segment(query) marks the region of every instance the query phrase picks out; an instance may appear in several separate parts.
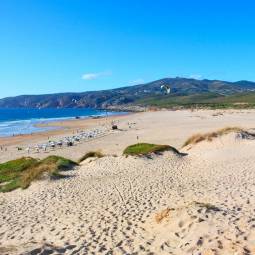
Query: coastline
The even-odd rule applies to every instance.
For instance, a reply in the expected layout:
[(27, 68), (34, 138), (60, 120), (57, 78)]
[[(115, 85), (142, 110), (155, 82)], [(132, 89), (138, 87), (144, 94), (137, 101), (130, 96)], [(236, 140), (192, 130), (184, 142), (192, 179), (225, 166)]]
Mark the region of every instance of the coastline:
[(113, 115), (106, 117), (101, 117), (97, 118), (89, 117), (77, 119), (72, 118), (63, 120), (59, 120), (51, 121), (46, 123), (42, 123), (34, 124), (35, 127), (47, 127), (51, 128), (52, 127), (56, 129), (40, 131), (28, 134), (20, 134), (9, 136), (4, 136), (0, 137), (0, 146), (6, 146), (14, 144), (25, 141), (28, 139), (37, 139), (55, 136), (64, 135), (70, 135), (73, 131), (77, 131), (77, 129), (85, 129), (93, 127), (97, 125), (100, 125), (105, 122), (109, 123), (123, 117), (123, 116), (127, 116), (135, 113), (128, 112), (130, 113)]
[[(133, 143), (142, 142), (150, 142), (162, 144), (166, 143), (179, 148), (188, 136), (201, 131), (209, 131), (215, 128), (220, 128), (231, 125), (238, 126), (242, 123), (250, 123), (249, 127), (254, 123), (250, 120), (248, 121), (244, 118), (248, 113), (252, 116), (255, 111), (251, 110), (177, 110), (175, 111), (165, 110), (159, 111), (151, 111), (126, 114), (127, 115), (110, 116), (106, 118), (68, 120), (49, 123), (60, 128), (60, 129), (26, 135), (21, 135), (10, 137), (4, 137), (0, 138), (0, 145), (3, 149), (0, 155), (0, 162), (3, 162), (21, 157), (28, 156), (39, 158), (43, 158), (49, 155), (58, 155), (77, 160), (87, 152), (99, 150), (107, 154), (112, 154), (121, 155), (125, 147)], [(64, 147), (50, 150), (46, 152), (32, 153), (28, 154), (25, 149), (34, 147), (52, 141), (57, 141), (61, 140), (65, 137), (71, 137), (84, 132), (89, 132), (94, 129), (103, 128), (108, 130), (103, 137), (94, 138), (88, 141), (77, 143), (72, 147)], [(119, 128), (116, 132), (111, 130), (112, 121), (116, 122)], [(238, 115), (238, 121), (235, 120)]]
[[(27, 134), (17, 135), (5, 137), (0, 137), (0, 146), (2, 149), (0, 156), (0, 162), (2, 162), (26, 156), (31, 156), (41, 158), (48, 156), (48, 154), (66, 155), (70, 154), (78, 154), (74, 157), (76, 161), (83, 153), (79, 151), (74, 152), (74, 147), (66, 148), (59, 148), (56, 150), (48, 151), (45, 153), (32, 153), (28, 154), (26, 151), (26, 148), (43, 144), (47, 142), (52, 140), (56, 141), (64, 138), (65, 137), (71, 137), (78, 134), (82, 132), (88, 132), (93, 129), (100, 127), (107, 127), (108, 131), (106, 135), (112, 135), (110, 134), (112, 122), (117, 123), (121, 121), (129, 118), (129, 116), (137, 114), (138, 113), (125, 113), (127, 114), (111, 115), (106, 117), (94, 118), (74, 119), (70, 119), (58, 121), (51, 122), (46, 124), (40, 124), (40, 126), (52, 127), (56, 127), (56, 129), (37, 132), (31, 134)], [(99, 138), (94, 138), (89, 141), (82, 143), (83, 145), (87, 143), (93, 143), (94, 140)], [(23, 150), (19, 150), (20, 147)]]
[(35, 108), (16, 108), (10, 109), (0, 108), (0, 137), (7, 137), (28, 134), (49, 131), (54, 130), (61, 127), (53, 126), (56, 124), (51, 125), (50, 123), (58, 122), (62, 122), (67, 120), (78, 119), (97, 118), (104, 117), (108, 117), (112, 115), (119, 115), (126, 114), (126, 112), (120, 111), (106, 111), (98, 109), (82, 108), (77, 109), (75, 108), (63, 108), (59, 109), (55, 108), (45, 108), (41, 109)]

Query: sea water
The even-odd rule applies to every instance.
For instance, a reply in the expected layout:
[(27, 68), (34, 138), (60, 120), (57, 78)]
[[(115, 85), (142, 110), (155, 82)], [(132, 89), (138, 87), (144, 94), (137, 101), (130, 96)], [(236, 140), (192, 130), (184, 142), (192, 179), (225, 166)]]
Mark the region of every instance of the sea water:
[(102, 110), (83, 108), (79, 108), (47, 109), (40, 109), (32, 108), (34, 109), (22, 108), (9, 109), (4, 108), (0, 108), (0, 137), (17, 135), (20, 134), (27, 134), (55, 129), (58, 127), (38, 127), (37, 124), (42, 124), (49, 123), (55, 121), (79, 118), (87, 118), (95, 116), (106, 116), (120, 114), (126, 114), (122, 112), (109, 112)]

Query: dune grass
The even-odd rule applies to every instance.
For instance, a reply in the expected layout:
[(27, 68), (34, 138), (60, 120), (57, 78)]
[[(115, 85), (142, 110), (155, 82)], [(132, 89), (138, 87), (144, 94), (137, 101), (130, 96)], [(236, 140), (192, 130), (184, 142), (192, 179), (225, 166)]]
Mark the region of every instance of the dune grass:
[(172, 151), (178, 154), (180, 154), (178, 150), (171, 146), (167, 145), (160, 145), (145, 143), (136, 143), (138, 144), (131, 145), (126, 148), (123, 153), (124, 155), (129, 156), (127, 155), (136, 156), (144, 156), (149, 155), (153, 153), (157, 154), (165, 151)]
[(32, 166), (34, 165), (39, 161), (35, 159), (28, 157), (25, 157), (18, 159), (6, 162), (7, 163), (0, 164), (0, 183), (5, 182), (7, 182), (13, 179), (18, 176), (19, 176), (19, 174), (27, 168)]
[(5, 192), (11, 191), (19, 187), (20, 185), (20, 178), (23, 172), (27, 169), (33, 166), (35, 166), (38, 162), (39, 161), (35, 159), (30, 157), (22, 157), (22, 158), (10, 161), (0, 164), (0, 191)]
[(203, 134), (196, 134), (187, 139), (183, 145), (183, 147), (187, 146), (188, 145), (193, 145), (203, 141), (211, 141), (215, 138), (220, 137), (227, 134), (234, 132), (244, 132), (244, 130), (238, 127), (227, 127), (218, 130), (214, 132), (210, 132)]
[(16, 160), (9, 161), (0, 165), (0, 192), (8, 192), (18, 188), (27, 188), (31, 183), (33, 181), (41, 177), (45, 172), (52, 178), (60, 178), (65, 176), (59, 172), (73, 168), (77, 163), (67, 159), (61, 157), (55, 156), (50, 156), (42, 160), (40, 160), (28, 157), (24, 157)]
[(80, 163), (81, 162), (89, 158), (95, 157), (100, 158), (104, 157), (104, 153), (103, 155), (100, 151), (92, 151), (85, 154), (85, 155), (80, 158), (78, 162)]
[(158, 222), (158, 224), (162, 222), (164, 219), (168, 218), (171, 210), (170, 208), (167, 208), (155, 214), (155, 220), (157, 224)]

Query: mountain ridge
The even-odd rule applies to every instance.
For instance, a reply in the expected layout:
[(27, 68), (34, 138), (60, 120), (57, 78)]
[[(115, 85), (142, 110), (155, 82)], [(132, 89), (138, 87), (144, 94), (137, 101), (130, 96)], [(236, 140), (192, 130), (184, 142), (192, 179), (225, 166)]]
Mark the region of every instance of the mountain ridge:
[(0, 100), (0, 108), (58, 108), (77, 108), (81, 107), (96, 108), (108, 108), (132, 104), (136, 104), (139, 100), (151, 97), (163, 97), (164, 93), (161, 89), (161, 85), (168, 85), (171, 89), (171, 96), (181, 96), (208, 93), (215, 93), (223, 96), (227, 96), (239, 93), (255, 91), (255, 82), (243, 80), (235, 82), (231, 82), (218, 80), (207, 80), (209, 79), (200, 80), (188, 78), (177, 77), (175, 78), (165, 78), (142, 84), (105, 90), (78, 92), (72, 92), (35, 95), (23, 95), (12, 97), (7, 97)]

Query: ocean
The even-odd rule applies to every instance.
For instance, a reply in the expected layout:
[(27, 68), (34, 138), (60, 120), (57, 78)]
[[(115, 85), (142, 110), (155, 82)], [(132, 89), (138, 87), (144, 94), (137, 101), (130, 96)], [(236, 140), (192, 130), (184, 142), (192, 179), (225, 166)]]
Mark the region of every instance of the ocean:
[(21, 134), (27, 134), (55, 129), (57, 127), (36, 127), (35, 124), (48, 123), (54, 121), (71, 119), (75, 119), (76, 117), (85, 118), (96, 116), (101, 116), (121, 114), (126, 114), (122, 112), (109, 112), (101, 110), (82, 108), (48, 109), (36, 109), (18, 108), (12, 109), (0, 108), (0, 137), (11, 136)]

